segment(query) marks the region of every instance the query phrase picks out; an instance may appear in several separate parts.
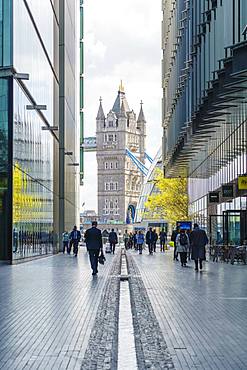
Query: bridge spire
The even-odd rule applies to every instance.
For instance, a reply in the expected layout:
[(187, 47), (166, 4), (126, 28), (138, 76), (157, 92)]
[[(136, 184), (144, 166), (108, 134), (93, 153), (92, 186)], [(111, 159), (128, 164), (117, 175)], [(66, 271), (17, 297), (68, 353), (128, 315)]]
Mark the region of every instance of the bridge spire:
[(102, 105), (102, 98), (101, 96), (99, 100), (100, 102), (100, 103), (97, 116), (96, 119), (99, 120), (104, 120), (105, 118), (105, 116)]
[(146, 123), (146, 121), (143, 110), (143, 102), (141, 99), (140, 106), (141, 104), (139, 115), (137, 121), (138, 124), (142, 123)]

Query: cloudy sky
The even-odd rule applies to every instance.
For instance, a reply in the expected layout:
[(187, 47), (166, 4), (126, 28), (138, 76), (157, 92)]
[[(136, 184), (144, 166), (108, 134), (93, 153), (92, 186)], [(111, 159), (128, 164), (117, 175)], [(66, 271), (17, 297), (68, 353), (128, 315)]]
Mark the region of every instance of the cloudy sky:
[[(85, 0), (84, 13), (85, 76), (85, 136), (94, 136), (96, 127), (95, 120), (99, 104), (99, 97), (102, 96), (104, 111), (106, 115), (112, 107), (117, 94), (119, 83), (122, 78), (130, 108), (138, 114), (141, 99), (144, 103), (144, 111), (147, 122), (147, 151), (150, 155), (154, 156), (161, 142), (161, 94), (161, 9), (160, 0)], [(95, 153), (85, 153), (85, 176), (84, 185), (81, 190), (81, 204), (85, 203), (83, 209), (97, 209), (97, 169)]]

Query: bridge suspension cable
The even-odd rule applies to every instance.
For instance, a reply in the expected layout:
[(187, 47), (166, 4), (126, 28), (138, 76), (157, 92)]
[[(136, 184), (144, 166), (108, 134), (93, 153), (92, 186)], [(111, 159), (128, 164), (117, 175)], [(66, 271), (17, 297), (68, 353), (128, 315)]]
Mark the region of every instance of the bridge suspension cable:
[(145, 176), (147, 176), (148, 172), (148, 168), (133, 154), (130, 150), (126, 148), (126, 153), (127, 155), (138, 168), (143, 174)]

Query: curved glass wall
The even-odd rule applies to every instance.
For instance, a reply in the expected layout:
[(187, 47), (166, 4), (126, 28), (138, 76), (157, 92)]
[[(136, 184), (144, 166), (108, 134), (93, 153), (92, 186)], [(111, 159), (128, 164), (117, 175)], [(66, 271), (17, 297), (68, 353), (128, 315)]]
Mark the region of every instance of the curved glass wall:
[[(247, 174), (247, 112), (246, 63), (247, 35), (245, 31), (247, 16), (247, 0), (179, 0), (172, 2), (164, 0), (163, 5), (163, 13), (164, 17), (162, 26), (163, 58), (163, 116), (164, 138), (164, 155), (165, 171), (168, 177), (178, 175), (189, 177), (188, 185), (191, 215), (205, 227), (212, 215), (218, 216), (227, 211), (241, 210), (246, 212), (246, 192), (239, 192), (237, 185), (238, 176)], [(225, 185), (233, 185), (234, 195), (227, 201), (222, 197), (221, 186)], [(209, 191), (220, 191), (219, 204), (211, 204), (208, 200)]]

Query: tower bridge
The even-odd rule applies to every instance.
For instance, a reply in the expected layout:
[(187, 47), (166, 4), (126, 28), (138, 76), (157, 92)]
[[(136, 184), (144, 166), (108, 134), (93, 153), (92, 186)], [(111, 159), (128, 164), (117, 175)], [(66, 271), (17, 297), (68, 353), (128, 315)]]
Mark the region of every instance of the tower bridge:
[(121, 81), (116, 98), (112, 107), (106, 116), (104, 112), (101, 97), (96, 120), (96, 137), (86, 137), (82, 145), (85, 152), (96, 152), (98, 168), (97, 178), (98, 180), (98, 210), (99, 220), (104, 223), (114, 222), (126, 224), (134, 222), (136, 208), (139, 198), (144, 180), (148, 173), (148, 168), (145, 163), (146, 158), (150, 164), (154, 160), (145, 152), (146, 124), (146, 120), (144, 114), (142, 101), (138, 117), (135, 113), (133, 109), (130, 109), (125, 93), (124, 88)]

